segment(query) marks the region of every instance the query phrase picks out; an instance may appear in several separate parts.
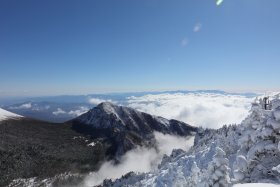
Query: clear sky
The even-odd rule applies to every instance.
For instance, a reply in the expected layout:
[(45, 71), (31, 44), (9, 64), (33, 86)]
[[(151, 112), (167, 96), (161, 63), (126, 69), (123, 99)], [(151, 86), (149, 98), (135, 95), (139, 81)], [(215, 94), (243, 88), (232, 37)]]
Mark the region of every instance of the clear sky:
[(280, 88), (279, 80), (280, 60), (280, 0), (225, 0), (219, 7), (214, 0), (65, 0), (0, 0), (0, 96), (78, 94), (101, 92), (187, 89), (212, 89), (235, 90), (276, 90)]

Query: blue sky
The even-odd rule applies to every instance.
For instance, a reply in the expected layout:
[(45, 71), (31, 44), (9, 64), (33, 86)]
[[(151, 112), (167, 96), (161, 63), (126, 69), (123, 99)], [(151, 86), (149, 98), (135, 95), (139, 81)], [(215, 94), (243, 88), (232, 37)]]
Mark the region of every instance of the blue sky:
[(225, 0), (220, 6), (216, 6), (215, 0), (87, 0), (80, 1), (74, 0), (25, 0), (1, 0), (0, 8), (0, 96), (79, 94), (99, 92), (115, 92), (186, 89), (218, 89), (238, 91), (267, 90), (279, 90), (280, 48), (280, 0)]

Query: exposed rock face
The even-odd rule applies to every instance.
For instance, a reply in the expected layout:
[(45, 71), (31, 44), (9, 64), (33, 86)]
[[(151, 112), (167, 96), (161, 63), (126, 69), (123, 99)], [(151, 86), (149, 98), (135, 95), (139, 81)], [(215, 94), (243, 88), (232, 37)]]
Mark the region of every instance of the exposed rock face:
[(105, 102), (100, 104), (86, 113), (71, 121), (73, 129), (83, 133), (89, 134), (95, 138), (105, 138), (103, 137), (109, 138), (109, 140), (114, 146), (111, 151), (116, 157), (121, 156), (125, 152), (131, 149), (136, 147), (138, 145), (153, 146), (154, 141), (154, 137), (153, 132), (156, 131), (167, 134), (174, 134), (182, 136), (186, 136), (194, 134), (196, 132), (197, 128), (176, 120), (168, 120), (164, 118), (147, 114), (147, 113), (140, 112), (131, 108), (122, 106), (118, 106), (108, 102)]

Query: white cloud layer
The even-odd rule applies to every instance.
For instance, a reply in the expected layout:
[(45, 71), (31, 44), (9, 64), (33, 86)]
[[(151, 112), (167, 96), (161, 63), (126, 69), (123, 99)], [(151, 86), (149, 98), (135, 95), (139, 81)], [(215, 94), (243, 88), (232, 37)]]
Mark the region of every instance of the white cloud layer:
[(57, 115), (66, 114), (66, 112), (60, 108), (56, 108), (58, 109), (52, 113), (57, 116)]
[(89, 109), (88, 107), (80, 106), (79, 108), (75, 110), (70, 110), (69, 112), (62, 110), (64, 109), (58, 108), (57, 109), (57, 110), (53, 112), (52, 113), (57, 116), (60, 115), (66, 115), (64, 114), (70, 115), (74, 117), (80, 116), (81, 115), (87, 112)]
[(32, 107), (32, 103), (26, 103), (19, 106), (15, 107), (8, 107), (11, 109), (30, 109)]
[(116, 103), (116, 102), (110, 99), (106, 100), (104, 99), (94, 98), (90, 98), (89, 101), (90, 104), (97, 105), (103, 102), (107, 102)]
[(156, 168), (162, 159), (164, 154), (170, 154), (173, 149), (181, 149), (186, 150), (190, 148), (193, 144), (194, 138), (192, 137), (190, 138), (180, 137), (169, 135), (164, 135), (160, 133), (156, 132), (155, 135), (156, 141), (158, 146), (158, 150), (153, 148), (139, 147), (126, 153), (121, 159), (121, 164), (115, 165), (110, 161), (103, 164), (98, 172), (94, 172), (90, 174), (86, 177), (83, 185), (80, 186), (87, 186), (85, 187), (91, 186), (100, 185), (104, 179), (114, 179), (119, 178), (127, 173), (132, 171), (137, 172), (147, 172), (152, 170)]
[(239, 95), (225, 95), (221, 94), (199, 93), (190, 93), (186, 94), (182, 93), (177, 93), (173, 94), (161, 94), (147, 95), (139, 97), (132, 97), (134, 96), (128, 98), (128, 106), (147, 113), (164, 117), (170, 119), (176, 119), (187, 123), (194, 126), (200, 126), (210, 128), (219, 128), (226, 124), (240, 123), (247, 115), (251, 105), (251, 103), (254, 99)]
[(72, 110), (67, 113), (70, 115), (76, 117), (81, 115), (85, 113), (89, 110), (89, 108), (82, 106), (80, 108), (76, 110)]

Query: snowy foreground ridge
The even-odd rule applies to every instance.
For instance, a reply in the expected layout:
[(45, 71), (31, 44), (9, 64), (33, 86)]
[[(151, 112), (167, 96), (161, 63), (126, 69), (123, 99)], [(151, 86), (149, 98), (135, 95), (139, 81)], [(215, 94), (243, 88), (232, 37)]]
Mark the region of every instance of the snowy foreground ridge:
[[(116, 187), (121, 186), (147, 186), (151, 187), (174, 186), (178, 187), (189, 186), (207, 187), (214, 186), (212, 187), (243, 186), (247, 186), (239, 183), (266, 183), (257, 185), (265, 187), (268, 182), (271, 187), (274, 184), (280, 184), (280, 101), (279, 97), (275, 97), (271, 102), (272, 105), (271, 110), (264, 110), (262, 106), (262, 102), (256, 101), (252, 104), (251, 111), (249, 115), (241, 124), (225, 126), (217, 130), (201, 129), (196, 136), (194, 145), (190, 150), (186, 152), (182, 150), (174, 150), (171, 156), (165, 156), (158, 168), (158, 170), (147, 173), (130, 173), (115, 181), (108, 180), (104, 182), (103, 186), (112, 186)], [(257, 186), (252, 184), (250, 186)]]

